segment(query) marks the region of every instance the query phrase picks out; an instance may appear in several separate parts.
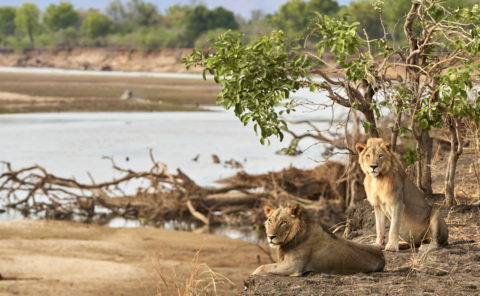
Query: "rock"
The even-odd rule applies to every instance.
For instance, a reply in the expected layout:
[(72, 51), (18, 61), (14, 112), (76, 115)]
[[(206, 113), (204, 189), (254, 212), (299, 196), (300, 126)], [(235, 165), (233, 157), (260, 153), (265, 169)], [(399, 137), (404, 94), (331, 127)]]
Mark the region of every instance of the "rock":
[(213, 154), (211, 155), (213, 163), (218, 164), (221, 162), (219, 156), (215, 154)]
[(133, 98), (133, 92), (131, 90), (127, 89), (127, 91), (126, 89), (122, 95), (121, 95), (120, 99), (123, 100), (128, 100)]

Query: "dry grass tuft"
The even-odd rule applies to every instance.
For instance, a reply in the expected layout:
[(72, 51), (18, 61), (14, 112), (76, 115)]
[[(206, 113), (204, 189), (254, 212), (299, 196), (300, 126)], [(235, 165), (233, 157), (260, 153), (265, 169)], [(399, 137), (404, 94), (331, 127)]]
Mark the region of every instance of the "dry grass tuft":
[(161, 270), (157, 269), (158, 280), (156, 296), (186, 296), (209, 295), (217, 295), (217, 286), (220, 284), (228, 284), (234, 287), (234, 283), (222, 274), (215, 272), (206, 264), (200, 262), (200, 250), (198, 250), (193, 257), (186, 276), (179, 275), (175, 266), (172, 265), (171, 274), (168, 274)]

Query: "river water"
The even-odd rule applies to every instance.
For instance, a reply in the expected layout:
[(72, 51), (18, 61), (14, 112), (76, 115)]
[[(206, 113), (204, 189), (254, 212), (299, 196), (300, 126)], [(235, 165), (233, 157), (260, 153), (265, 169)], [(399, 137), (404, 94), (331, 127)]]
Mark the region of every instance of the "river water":
[[(201, 185), (213, 185), (215, 180), (233, 175), (240, 170), (212, 163), (211, 154), (217, 154), (222, 161), (234, 159), (242, 163), (247, 173), (259, 173), (280, 170), (289, 166), (301, 168), (312, 168), (322, 161), (323, 145), (314, 145), (312, 140), (301, 141), (300, 148), (306, 152), (296, 157), (280, 155), (275, 152), (288, 145), (290, 137), (287, 135), (283, 143), (274, 138), (269, 146), (261, 145), (251, 126), (246, 127), (234, 116), (233, 112), (216, 107), (209, 107), (213, 112), (165, 112), (151, 113), (147, 112), (125, 113), (55, 113), (33, 114), (8, 114), (0, 115), (0, 160), (12, 163), (14, 169), (37, 164), (43, 166), (51, 173), (65, 177), (74, 177), (81, 182), (89, 182), (88, 171), (96, 181), (106, 181), (116, 176), (108, 160), (102, 160), (102, 156), (112, 156), (119, 166), (136, 170), (148, 170), (151, 165), (148, 153), (148, 147), (152, 149), (157, 160), (166, 163), (171, 171), (178, 167)], [(287, 118), (291, 120), (313, 120), (319, 128), (332, 131), (339, 127), (328, 121), (332, 119), (332, 109), (312, 111), (308, 108), (300, 108), (295, 114)], [(324, 98), (323, 94), (312, 94), (304, 89), (295, 95), (301, 99)], [(118, 220), (110, 226), (139, 226), (134, 222)], [(0, 214), (0, 221), (17, 217), (11, 214)], [(305, 126), (291, 126), (297, 133), (305, 132)], [(199, 154), (198, 161), (191, 160)]]

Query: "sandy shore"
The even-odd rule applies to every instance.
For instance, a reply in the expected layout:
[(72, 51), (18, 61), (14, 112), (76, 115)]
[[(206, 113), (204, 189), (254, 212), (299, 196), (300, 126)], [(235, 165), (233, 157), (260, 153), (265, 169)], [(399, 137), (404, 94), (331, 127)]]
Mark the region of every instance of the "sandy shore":
[[(187, 111), (200, 110), (195, 105), (213, 104), (220, 88), (211, 81), (204, 81), (200, 79), (147, 77), (130, 77), (103, 75), (86, 75), (34, 73), (15, 73), (1, 72), (0, 77), (0, 113), (49, 112), (61, 112), (70, 111), (74, 112), (119, 111)], [(127, 90), (131, 92), (134, 99), (124, 100), (120, 99)]]
[[(261, 263), (266, 263), (267, 258), (257, 246), (249, 243), (213, 235), (155, 229), (133, 228), (119, 229), (60, 221), (25, 221), (0, 222), (0, 295), (160, 295), (159, 291), (167, 291), (161, 279), (160, 274), (166, 279), (170, 289), (174, 287), (174, 281), (183, 286), (194, 268), (201, 268), (195, 279), (208, 281), (211, 275), (204, 263), (215, 272), (224, 275), (234, 283), (219, 281), (216, 286), (218, 295), (233, 295), (243, 290), (243, 281), (257, 265), (259, 255)], [(191, 264), (197, 250), (200, 250), (198, 264)], [(178, 278), (174, 280), (173, 268)]]

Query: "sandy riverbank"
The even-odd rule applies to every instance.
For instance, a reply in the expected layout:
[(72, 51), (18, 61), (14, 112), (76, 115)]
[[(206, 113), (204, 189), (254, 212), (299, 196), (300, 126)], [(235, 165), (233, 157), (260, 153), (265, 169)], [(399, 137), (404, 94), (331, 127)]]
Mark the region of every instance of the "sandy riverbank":
[[(73, 112), (120, 111), (184, 111), (199, 110), (194, 105), (214, 104), (219, 88), (211, 81), (204, 81), (200, 79), (183, 79), (152, 77), (135, 77), (62, 74), (16, 73), (0, 72), (0, 113), (49, 112), (62, 112), (69, 111)], [(132, 91), (132, 97), (140, 99), (120, 100), (121, 96), (128, 90)]]
[[(223, 281), (217, 283), (217, 295), (233, 295), (243, 290), (243, 281), (257, 265), (257, 255), (264, 264), (268, 258), (254, 244), (213, 235), (155, 229), (136, 228), (132, 229), (119, 229), (60, 221), (23, 221), (0, 222), (0, 295), (157, 295), (160, 289), (165, 293), (165, 286), (161, 281), (159, 273), (171, 280), (167, 283), (173, 286), (172, 269), (176, 270), (179, 284), (183, 285), (190, 274), (195, 253), (200, 250), (199, 263), (204, 263), (215, 272), (222, 274), (232, 281), (233, 285)], [(196, 278), (208, 280), (210, 275), (203, 266), (199, 266), (201, 272)]]

